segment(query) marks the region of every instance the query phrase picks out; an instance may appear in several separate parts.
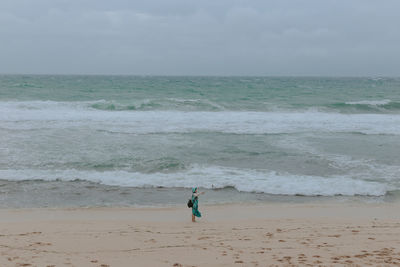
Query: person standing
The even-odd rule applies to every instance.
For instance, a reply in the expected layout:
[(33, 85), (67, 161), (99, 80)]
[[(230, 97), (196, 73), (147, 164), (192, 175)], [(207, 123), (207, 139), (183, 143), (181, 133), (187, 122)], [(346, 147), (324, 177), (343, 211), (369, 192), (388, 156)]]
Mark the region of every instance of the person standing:
[(198, 192), (198, 188), (196, 187), (194, 188), (192, 188), (192, 204), (193, 202), (192, 210), (192, 222), (195, 222), (195, 217), (201, 217), (201, 214), (199, 210), (198, 209), (198, 197), (206, 192)]

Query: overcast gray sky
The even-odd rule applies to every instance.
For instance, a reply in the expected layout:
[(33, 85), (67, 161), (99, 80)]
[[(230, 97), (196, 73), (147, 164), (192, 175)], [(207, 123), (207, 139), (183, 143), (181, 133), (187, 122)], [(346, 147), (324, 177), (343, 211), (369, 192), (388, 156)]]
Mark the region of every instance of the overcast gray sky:
[(274, 1), (264, 0), (142, 0), (0, 0), (0, 73), (99, 74), (213, 75), (291, 75), (366, 76), (400, 76), (400, 0), (331, 0), (278, 0)]

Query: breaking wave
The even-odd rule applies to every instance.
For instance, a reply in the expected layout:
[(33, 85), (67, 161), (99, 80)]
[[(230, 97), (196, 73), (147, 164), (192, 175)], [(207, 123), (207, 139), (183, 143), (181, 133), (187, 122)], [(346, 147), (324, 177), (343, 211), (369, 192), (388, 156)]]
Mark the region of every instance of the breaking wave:
[(232, 187), (242, 192), (248, 192), (265, 193), (279, 195), (329, 196), (343, 195), (344, 196), (353, 196), (357, 195), (368, 196), (384, 196), (388, 190), (387, 185), (378, 182), (361, 180), (354, 179), (350, 177), (330, 177), (306, 176), (247, 169), (239, 169), (213, 166), (205, 167), (195, 166), (183, 171), (172, 173), (145, 173), (121, 171), (107, 171), (103, 172), (91, 171), (65, 170), (0, 170), (0, 178), (4, 180), (16, 181), (29, 180), (42, 180), (47, 181), (60, 180), (65, 181), (84, 180), (108, 185), (119, 186), (137, 187), (141, 188), (152, 187), (178, 187), (189, 188), (195, 186), (211, 189), (220, 189), (228, 187)]
[(269, 112), (235, 111), (220, 111), (216, 112), (208, 111), (130, 111), (125, 110), (113, 112), (91, 108), (89, 102), (69, 102), (36, 101), (32, 102), (0, 102), (0, 116), (1, 128), (8, 129), (26, 130), (47, 128), (58, 129), (63, 129), (80, 127), (84, 129), (101, 130), (119, 133), (131, 133), (135, 134), (158, 133), (216, 132), (242, 134), (269, 134), (315, 132), (341, 132), (371, 134), (383, 134), (400, 135), (400, 114), (343, 114), (317, 111)]
[(396, 113), (400, 112), (400, 102), (388, 100), (360, 100), (362, 101), (357, 101), (341, 102), (328, 105), (328, 108), (332, 108), (340, 112), (349, 113)]

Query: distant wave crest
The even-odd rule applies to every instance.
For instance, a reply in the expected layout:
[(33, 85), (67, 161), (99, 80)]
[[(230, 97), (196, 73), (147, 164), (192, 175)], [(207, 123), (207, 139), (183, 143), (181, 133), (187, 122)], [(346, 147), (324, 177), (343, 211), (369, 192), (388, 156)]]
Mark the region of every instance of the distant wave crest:
[(328, 107), (332, 108), (341, 112), (360, 113), (387, 113), (400, 112), (400, 102), (388, 100), (360, 100), (362, 101), (357, 101), (341, 102), (328, 105)]
[(226, 109), (221, 105), (213, 102), (209, 100), (201, 99), (191, 99), (169, 98), (165, 98), (163, 99), (148, 99), (137, 101), (133, 101), (130, 104), (113, 101), (100, 100), (90, 104), (90, 107), (94, 109), (109, 111), (125, 111), (135, 110), (139, 111), (158, 110), (172, 110), (195, 111), (220, 111)]
[(34, 101), (32, 102), (0, 102), (0, 128), (5, 129), (23, 130), (48, 129), (89, 128), (93, 130), (109, 131), (115, 133), (143, 134), (156, 133), (177, 133), (210, 132), (242, 134), (287, 134), (312, 132), (378, 134), (400, 135), (400, 114), (347, 114), (317, 111), (276, 111), (266, 112), (244, 111), (184, 111), (174, 110), (130, 111), (124, 110), (113, 112), (91, 108), (90, 105), (97, 104), (92, 102), (68, 102)]

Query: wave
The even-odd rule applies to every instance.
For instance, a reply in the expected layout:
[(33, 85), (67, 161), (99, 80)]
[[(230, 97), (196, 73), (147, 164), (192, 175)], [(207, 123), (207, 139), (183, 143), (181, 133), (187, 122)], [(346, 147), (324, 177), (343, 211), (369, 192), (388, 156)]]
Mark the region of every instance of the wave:
[[(92, 102), (87, 102), (89, 107), (94, 109), (108, 111), (152, 111), (156, 110), (163, 111), (171, 110), (180, 111), (225, 111), (229, 110), (234, 111), (239, 111), (245, 109), (245, 107), (232, 103), (231, 105), (221, 104), (205, 99), (189, 99), (168, 98), (164, 99), (147, 99), (126, 104), (114, 101), (101, 100)], [(391, 113), (400, 112), (400, 102), (388, 100), (363, 100), (359, 101), (339, 102), (322, 106), (295, 105), (293, 106), (289, 104), (284, 105), (280, 104), (280, 105), (267, 102), (259, 103), (255, 102), (253, 106), (247, 106), (248, 110), (257, 111), (257, 108), (263, 111), (278, 111), (282, 112), (293, 111), (303, 112), (315, 109), (324, 109), (328, 108), (329, 110), (341, 113), (376, 113), (380, 114), (385, 113)]]
[(90, 108), (91, 102), (67, 102), (37, 101), (35, 102), (0, 102), (0, 124), (2, 129), (21, 130), (52, 129), (61, 129), (76, 128), (107, 131), (117, 133), (141, 134), (158, 133), (175, 133), (212, 132), (242, 134), (282, 134), (316, 132), (331, 132), (371, 134), (383, 134), (400, 135), (400, 114), (343, 114), (317, 111), (287, 112), (217, 111), (219, 112), (205, 111), (120, 111), (112, 112)]
[(115, 186), (124, 186), (141, 188), (152, 187), (168, 187), (166, 188), (178, 187), (189, 188), (193, 186), (197, 186), (210, 189), (220, 189), (228, 187), (232, 187), (242, 192), (269, 193), (267, 194), (284, 195), (325, 196), (334, 196), (338, 195), (349, 196), (361, 195), (364, 196), (382, 196), (386, 194), (388, 190), (388, 186), (382, 183), (370, 181), (352, 179), (351, 177), (332, 177), (304, 176), (272, 172), (268, 172), (246, 169), (240, 169), (211, 166), (207, 167), (195, 166), (187, 170), (174, 173), (156, 173), (148, 174), (136, 172), (118, 171), (107, 171), (103, 172), (89, 171), (65, 170), (0, 170), (0, 178), (4, 180), (18, 181), (31, 180), (40, 180), (49, 181), (58, 180), (67, 181), (82, 180)]
[(370, 105), (375, 106), (386, 105), (392, 102), (390, 101), (392, 100), (362, 100), (360, 101), (355, 101), (345, 102), (345, 104), (352, 105)]
[(130, 111), (135, 110), (139, 111), (158, 110), (171, 110), (194, 111), (215, 111), (226, 110), (223, 106), (208, 100), (202, 99), (191, 99), (169, 98), (165, 98), (163, 99), (146, 99), (138, 101), (134, 101), (128, 104), (114, 101), (99, 100), (92, 103), (89, 102), (91, 108), (99, 110), (112, 111), (123, 111), (125, 110)]
[[(91, 102), (87, 102), (89, 107), (97, 110), (114, 111), (140, 111), (163, 110), (188, 111), (213, 111), (240, 110), (245, 107), (233, 104), (229, 105), (218, 103), (205, 99), (191, 99), (169, 98), (164, 98), (162, 99), (147, 99), (135, 101), (131, 103), (123, 103), (115, 101), (110, 101), (102, 100)], [(383, 100), (366, 100), (342, 102), (333, 103), (322, 107), (322, 109), (327, 107), (337, 112), (354, 113), (361, 113), (365, 112), (370, 113), (391, 113), (400, 111), (400, 102), (385, 99)], [(289, 110), (303, 112), (308, 110), (321, 108), (320, 106), (297, 105), (293, 106), (288, 104), (284, 105), (280, 104), (280, 105), (267, 102), (259, 103), (255, 102), (253, 106), (247, 107), (253, 110), (260, 109), (263, 111), (279, 111), (284, 112)]]
[(328, 108), (332, 108), (341, 112), (364, 113), (362, 112), (373, 113), (391, 113), (400, 111), (400, 102), (388, 100), (361, 100), (359, 101), (340, 102), (328, 105)]

